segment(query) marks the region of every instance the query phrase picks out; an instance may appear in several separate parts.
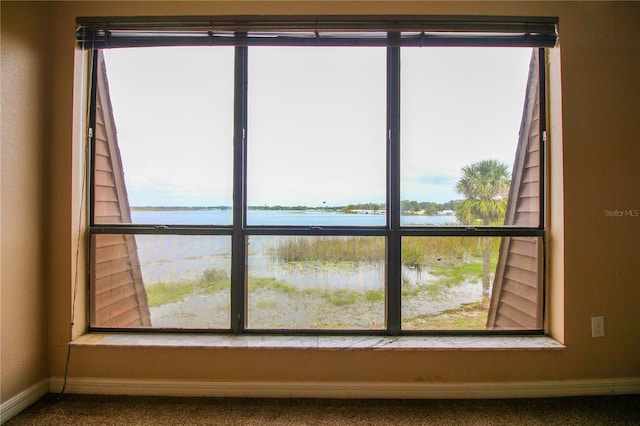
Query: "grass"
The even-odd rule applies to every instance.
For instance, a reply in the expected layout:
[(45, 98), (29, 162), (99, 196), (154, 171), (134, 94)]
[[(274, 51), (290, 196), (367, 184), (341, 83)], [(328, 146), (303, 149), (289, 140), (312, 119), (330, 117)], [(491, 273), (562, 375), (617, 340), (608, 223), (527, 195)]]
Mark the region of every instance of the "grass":
[(301, 290), (280, 280), (276, 280), (272, 278), (251, 278), (249, 281), (249, 291), (255, 291), (259, 289), (264, 289), (292, 295), (308, 295), (323, 298), (326, 302), (336, 306), (344, 306), (357, 303), (359, 299), (368, 299), (361, 293), (344, 289), (331, 290), (321, 289), (307, 289)]
[[(483, 238), (441, 237), (404, 237), (402, 247), (403, 265), (418, 272), (419, 278), (423, 271), (428, 271), (429, 282), (413, 284), (407, 281), (403, 282), (402, 297), (416, 297), (425, 294), (433, 300), (445, 294), (448, 288), (470, 281), (481, 279), (483, 271), (482, 262)], [(271, 259), (286, 263), (286, 267), (325, 270), (357, 267), (358, 263), (384, 263), (386, 250), (384, 237), (306, 237), (282, 238), (270, 253)], [(344, 289), (329, 290), (325, 289), (301, 289), (284, 281), (271, 278), (259, 277), (248, 279), (248, 290), (252, 292), (261, 289), (298, 296), (305, 295), (320, 298), (330, 305), (341, 307), (385, 303), (385, 290), (370, 290), (363, 292)], [(209, 269), (204, 271), (198, 280), (191, 282), (163, 282), (147, 286), (147, 294), (150, 307), (179, 302), (193, 295), (212, 293), (231, 288), (228, 273), (219, 269)], [(482, 329), (486, 320), (486, 310), (478, 309), (472, 304), (431, 316), (418, 317), (405, 321), (410, 328), (423, 329)], [(491, 238), (492, 271), (496, 264), (500, 238)], [(258, 302), (257, 309), (275, 309), (277, 301), (265, 299)]]
[(260, 300), (257, 304), (257, 308), (262, 310), (269, 309), (277, 308), (278, 305), (276, 300), (270, 300), (262, 299), (264, 300)]
[[(404, 320), (403, 325), (407, 330), (480, 330), (486, 328), (487, 310), (483, 308), (481, 302), (463, 304), (458, 308), (446, 310), (437, 314), (421, 316)], [(268, 278), (259, 278), (250, 280), (255, 283), (249, 286), (254, 289), (260, 288), (283, 292), (294, 295), (306, 295), (323, 298), (327, 304), (340, 307), (369, 303), (380, 303), (384, 301), (384, 291), (371, 290), (364, 292), (359, 292), (345, 289), (329, 290), (312, 289), (300, 290), (283, 282)], [(426, 291), (430, 296), (442, 293), (445, 284), (428, 284), (412, 290), (412, 295), (417, 295)], [(268, 299), (259, 300), (256, 306), (259, 309), (272, 309), (277, 307), (276, 302)]]
[(333, 263), (346, 262), (368, 262), (372, 263), (384, 261), (385, 249), (384, 238), (380, 237), (297, 237), (281, 239), (271, 253), (272, 259), (284, 262), (310, 262), (308, 261)]
[(448, 287), (442, 283), (436, 282), (437, 283), (421, 284), (410, 288), (409, 285), (403, 285), (402, 293), (402, 297), (416, 297), (423, 293), (427, 293), (430, 299), (436, 299), (444, 294)]
[(146, 286), (147, 297), (149, 308), (182, 301), (188, 297), (197, 294), (210, 294), (221, 290), (230, 288), (230, 279), (226, 272), (218, 269), (211, 269), (203, 271), (199, 281), (185, 282), (161, 282)]
[[(443, 267), (450, 268), (483, 256), (483, 238), (479, 237), (406, 237), (402, 239), (402, 261), (404, 265), (419, 271), (425, 269)], [(497, 257), (500, 244), (500, 237), (492, 237), (490, 241), (490, 248), (492, 257)]]
[[(385, 298), (385, 290), (370, 290), (363, 292), (344, 289), (329, 290), (323, 289), (301, 289), (284, 281), (271, 278), (250, 278), (249, 283), (249, 291), (255, 291), (261, 289), (297, 296), (305, 295), (320, 298), (330, 305), (338, 307), (383, 303)], [(207, 294), (229, 289), (229, 278), (226, 272), (215, 269), (203, 271), (199, 281), (189, 282), (163, 282), (147, 286), (147, 295), (150, 308), (172, 303), (179, 302), (195, 294)], [(434, 315), (422, 316), (402, 321), (406, 329), (463, 330), (484, 329), (486, 320), (486, 309), (483, 309), (481, 303), (472, 303)], [(419, 286), (410, 290), (403, 290), (403, 297), (416, 296), (426, 291), (430, 297), (436, 297), (444, 292), (448, 284), (443, 282)], [(278, 301), (265, 298), (257, 302), (256, 309), (273, 309), (278, 308)], [(464, 274), (466, 269), (453, 275), (458, 279), (458, 274)], [(465, 269), (470, 266), (460, 265)], [(453, 279), (448, 274), (446, 279)]]
[[(229, 288), (229, 278), (226, 272), (218, 270), (205, 270), (202, 275), (200, 280), (192, 282), (160, 282), (146, 287), (149, 307), (155, 307), (171, 303), (181, 302), (190, 296), (197, 294), (208, 294)], [(281, 280), (277, 280), (273, 278), (250, 278), (249, 283), (249, 291), (255, 291), (259, 289), (265, 289), (286, 294), (305, 294), (313, 296), (322, 297), (326, 302), (336, 306), (345, 306), (354, 304), (365, 300), (372, 303), (384, 300), (384, 292), (371, 290), (365, 293), (342, 289), (335, 290), (313, 289), (302, 290)], [(273, 307), (273, 302), (260, 302), (259, 307), (264, 308)]]
[(385, 296), (384, 292), (382, 290), (378, 291), (374, 290), (368, 290), (365, 294), (365, 299), (370, 302), (373, 303), (380, 302), (384, 300)]
[(291, 294), (299, 292), (298, 288), (285, 282), (281, 280), (277, 280), (273, 278), (250, 278), (248, 287), (250, 291), (255, 291), (259, 289), (266, 289), (281, 292), (287, 294)]
[(430, 272), (434, 275), (438, 277), (438, 283), (443, 284), (448, 287), (455, 285), (461, 284), (468, 280), (475, 278), (480, 279), (483, 273), (482, 259), (475, 261), (462, 263), (453, 267), (447, 267), (438, 265)]
[(447, 310), (434, 315), (426, 315), (404, 320), (403, 325), (406, 329), (417, 330), (481, 330), (486, 328), (487, 314), (487, 309), (482, 307), (482, 302), (461, 305), (459, 308)]
[(364, 292), (342, 289), (326, 290), (328, 289), (299, 289), (298, 287), (287, 284), (284, 281), (276, 280), (272, 278), (251, 278), (249, 281), (249, 291), (255, 291), (258, 289), (264, 289), (292, 295), (306, 295), (314, 297), (320, 297), (333, 306), (346, 306), (364, 302), (375, 303), (384, 301), (384, 291), (379, 291), (371, 290)]
[(353, 291), (342, 289), (336, 290), (323, 290), (320, 294), (327, 302), (335, 306), (344, 306), (356, 304), (362, 297), (360, 293)]
[(148, 303), (149, 307), (153, 307), (181, 301), (192, 294), (196, 292), (196, 283), (184, 283), (172, 282), (170, 283), (160, 282), (146, 287)]
[[(309, 262), (324, 264), (349, 263), (377, 263), (384, 262), (386, 253), (385, 241), (384, 237), (331, 237), (305, 236), (281, 239), (269, 253), (272, 260), (286, 263)], [(418, 270), (440, 266), (451, 267), (467, 262), (471, 259), (482, 257), (483, 253), (483, 243), (482, 238), (456, 237), (404, 237), (402, 241), (402, 259), (403, 265)], [(491, 238), (491, 249), (492, 257), (497, 256), (500, 242), (500, 237)]]

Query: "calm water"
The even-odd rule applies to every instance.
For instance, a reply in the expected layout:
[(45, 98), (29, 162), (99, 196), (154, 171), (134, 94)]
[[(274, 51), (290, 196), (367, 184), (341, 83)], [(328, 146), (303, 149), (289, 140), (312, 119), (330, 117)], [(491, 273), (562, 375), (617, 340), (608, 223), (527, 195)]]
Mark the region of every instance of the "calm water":
[[(138, 253), (145, 285), (160, 282), (190, 281), (199, 279), (206, 269), (220, 269), (230, 273), (231, 265), (231, 240), (230, 236), (156, 235), (136, 235)], [(277, 264), (269, 254), (278, 242), (289, 237), (267, 236), (251, 236), (248, 240), (248, 261), (247, 265), (249, 277), (271, 277), (304, 288), (312, 287), (341, 288), (363, 291), (384, 289), (385, 280), (385, 265), (364, 263), (344, 265), (308, 264)], [(331, 212), (316, 212), (250, 211), (251, 223), (263, 225), (340, 226), (382, 226), (385, 222), (385, 216), (372, 214), (343, 214)], [(149, 224), (230, 224), (231, 211), (133, 211), (132, 216), (134, 223)], [(418, 225), (451, 223), (456, 218), (449, 216), (405, 216), (404, 221)], [(414, 274), (407, 270), (407, 276), (415, 279)]]
[[(273, 236), (249, 236), (247, 243), (247, 278), (273, 278), (302, 289), (341, 289), (363, 292), (370, 290), (384, 290), (386, 281), (385, 263), (309, 262), (285, 263), (279, 262), (271, 255), (273, 248), (284, 239), (301, 237)], [(214, 269), (223, 270), (230, 276), (231, 264), (231, 237), (224, 235), (135, 235), (143, 280), (146, 286), (161, 282), (186, 282), (200, 280), (204, 271)], [(184, 327), (212, 327), (211, 318), (206, 315), (201, 324), (195, 319), (210, 311), (222, 316), (219, 324), (215, 322), (215, 327), (227, 327), (229, 303), (225, 297), (216, 303), (222, 303), (221, 307), (213, 309), (211, 294), (208, 298), (192, 297), (182, 302), (152, 308), (152, 320), (155, 326)], [(294, 212), (252, 211), (253, 224), (339, 226), (384, 225), (385, 217), (381, 215), (345, 214), (322, 212)], [(404, 297), (402, 303), (403, 317), (407, 318), (439, 312), (481, 299), (481, 282), (469, 282), (447, 289), (445, 293), (424, 299), (425, 295)], [(230, 224), (231, 211), (137, 211), (133, 213), (134, 223), (157, 224)], [(448, 216), (406, 216), (403, 221), (422, 225), (451, 223), (455, 218)], [(403, 267), (403, 281), (413, 285), (424, 284), (438, 278)], [(186, 315), (185, 324), (179, 320)], [(197, 305), (206, 301), (206, 306)]]
[[(334, 212), (312, 211), (275, 211), (249, 210), (247, 220), (248, 225), (335, 226), (385, 226), (386, 215), (374, 214), (346, 214)], [(232, 214), (231, 210), (218, 211), (214, 210), (204, 210), (202, 211), (132, 211), (132, 219), (134, 223), (143, 224), (191, 225), (232, 225)], [(402, 225), (437, 225), (456, 224), (455, 216), (401, 216)]]

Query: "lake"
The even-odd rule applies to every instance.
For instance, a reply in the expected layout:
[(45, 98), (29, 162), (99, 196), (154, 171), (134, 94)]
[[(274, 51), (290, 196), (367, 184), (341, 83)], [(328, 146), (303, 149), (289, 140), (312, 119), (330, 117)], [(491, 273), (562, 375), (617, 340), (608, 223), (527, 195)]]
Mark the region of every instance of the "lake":
[[(198, 280), (205, 269), (220, 269), (231, 273), (231, 236), (195, 235), (135, 235), (144, 283), (192, 281)], [(247, 270), (249, 277), (271, 277), (301, 287), (323, 287), (365, 290), (379, 290), (384, 288), (385, 274), (383, 265), (363, 263), (322, 267), (316, 264), (295, 265), (275, 263), (270, 253), (278, 242), (291, 237), (279, 236), (250, 236), (248, 240), (248, 254)], [(258, 211), (248, 211), (255, 224), (268, 225), (333, 226), (384, 226), (385, 216), (374, 214), (347, 214), (317, 211)], [(132, 211), (133, 223), (150, 224), (183, 225), (230, 223), (231, 211), (209, 210), (163, 211)], [(403, 216), (405, 222), (419, 225), (452, 223), (456, 218), (451, 216)], [(413, 281), (417, 278), (407, 270), (405, 275)]]
[[(273, 255), (273, 249), (285, 239), (306, 238), (315, 238), (306, 236), (254, 236), (247, 238), (248, 255), (246, 264), (248, 280), (263, 278), (272, 278), (303, 290), (345, 290), (363, 293), (370, 290), (381, 291), (386, 288), (386, 265), (382, 262), (373, 263), (361, 262), (279, 262)], [(229, 275), (231, 270), (231, 237), (227, 235), (135, 235), (143, 280), (146, 286), (161, 282), (172, 283), (199, 281), (206, 270), (216, 269), (224, 271)], [(384, 225), (385, 216), (370, 214), (343, 214), (332, 212), (321, 212), (249, 211), (254, 224), (271, 225), (330, 226), (367, 226)], [(403, 318), (409, 318), (456, 308), (465, 303), (477, 302), (481, 297), (481, 282), (466, 282), (448, 289), (442, 294), (429, 296), (425, 293), (403, 298)], [(133, 223), (146, 224), (172, 224), (181, 225), (230, 223), (231, 211), (133, 211)], [(151, 309), (155, 326), (188, 327), (211, 326), (208, 318), (202, 325), (190, 317), (184, 325), (176, 319), (179, 315), (200, 315), (199, 310), (189, 304), (209, 300), (204, 296), (189, 298), (183, 302)], [(402, 267), (403, 286), (415, 287), (438, 282), (439, 277), (407, 267)], [(404, 220), (418, 225), (451, 223), (456, 218), (449, 216), (404, 216)], [(164, 309), (168, 311), (166, 322), (159, 320)], [(384, 238), (380, 237), (358, 237), (363, 238)]]
[[(271, 226), (283, 225), (302, 226), (385, 226), (386, 215), (376, 214), (346, 214), (337, 212), (308, 210), (304, 211), (289, 211), (249, 210), (247, 216), (247, 224)], [(133, 210), (132, 215), (132, 221), (137, 224), (192, 225), (232, 225), (232, 210), (186, 210), (182, 211), (162, 210)], [(457, 224), (455, 216), (402, 215), (401, 220), (402, 225), (414, 225), (419, 226)]]

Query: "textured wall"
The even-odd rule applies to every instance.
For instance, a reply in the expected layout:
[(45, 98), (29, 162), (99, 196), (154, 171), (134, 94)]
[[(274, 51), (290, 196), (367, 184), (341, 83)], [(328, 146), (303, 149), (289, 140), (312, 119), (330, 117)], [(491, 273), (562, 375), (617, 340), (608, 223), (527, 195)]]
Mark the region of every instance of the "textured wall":
[(1, 2), (1, 61), (1, 124), (1, 260), (1, 393), (3, 402), (48, 376), (45, 336), (46, 322), (43, 271), (43, 215), (46, 195), (43, 183), (46, 133), (48, 124), (47, 95), (48, 66), (47, 47), (48, 4)]

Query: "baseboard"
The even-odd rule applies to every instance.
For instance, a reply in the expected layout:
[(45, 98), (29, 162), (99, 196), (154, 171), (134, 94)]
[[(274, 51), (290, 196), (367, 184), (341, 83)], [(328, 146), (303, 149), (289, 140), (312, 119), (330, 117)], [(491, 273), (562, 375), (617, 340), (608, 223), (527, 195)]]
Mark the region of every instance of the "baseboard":
[[(72, 377), (67, 380), (66, 393), (82, 394), (139, 395), (202, 397), (323, 398), (438, 399), (476, 399), (552, 397), (598, 395), (640, 394), (640, 378), (625, 378), (582, 380), (491, 383), (453, 383), (447, 384), (425, 383), (322, 382), (216, 382), (88, 378), (76, 378)], [(61, 392), (64, 380), (61, 376), (42, 380), (0, 405), (0, 425), (4, 423), (34, 403), (49, 392)]]
[[(381, 383), (359, 382), (216, 382), (83, 378), (70, 377), (67, 382), (66, 393), (91, 394), (222, 397), (317, 398), (446, 399), (532, 398), (616, 394), (633, 394), (640, 393), (640, 378), (624, 378), (585, 380), (491, 383), (454, 383), (448, 384), (426, 383)], [(59, 377), (50, 378), (50, 392), (60, 392), (64, 380)]]
[(43, 379), (0, 405), (0, 424), (3, 424), (10, 419), (37, 401), (49, 392), (49, 379)]

